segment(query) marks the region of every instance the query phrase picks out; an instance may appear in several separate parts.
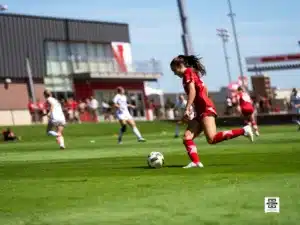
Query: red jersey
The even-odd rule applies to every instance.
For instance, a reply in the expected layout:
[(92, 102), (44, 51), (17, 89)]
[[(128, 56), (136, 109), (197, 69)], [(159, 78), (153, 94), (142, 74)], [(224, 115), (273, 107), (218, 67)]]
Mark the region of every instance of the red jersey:
[(207, 94), (207, 89), (204, 84), (204, 83), (195, 71), (191, 68), (187, 68), (184, 73), (183, 78), (183, 86), (185, 91), (187, 95), (189, 95), (189, 91), (188, 86), (189, 83), (194, 82), (195, 85), (196, 95), (195, 99), (193, 103), (194, 107), (197, 117), (202, 117), (208, 114), (216, 116), (216, 112), (214, 104)]
[(30, 113), (34, 112), (34, 111), (36, 108), (35, 104), (33, 102), (29, 102), (28, 104), (28, 108), (29, 112), (32, 112)]
[(78, 104), (74, 99), (71, 104), (71, 107), (73, 110), (77, 110), (78, 106)]
[(45, 104), (43, 102), (39, 102), (38, 101), (37, 106), (39, 110), (44, 110), (45, 108)]
[(253, 108), (253, 103), (250, 97), (247, 93), (243, 92), (239, 92), (237, 95), (238, 100), (239, 102), (239, 106), (240, 104), (241, 109), (248, 108)]

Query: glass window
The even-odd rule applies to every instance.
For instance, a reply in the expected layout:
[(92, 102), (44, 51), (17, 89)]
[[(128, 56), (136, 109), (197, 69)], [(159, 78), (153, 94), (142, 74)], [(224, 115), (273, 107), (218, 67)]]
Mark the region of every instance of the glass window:
[(68, 60), (68, 56), (67, 47), (66, 43), (62, 42), (49, 42), (45, 44), (46, 48), (45, 47), (46, 54), (47, 76), (45, 76), (44, 81), (46, 88), (52, 91), (72, 91), (72, 81), (68, 76), (70, 73), (70, 68)]
[(119, 71), (118, 70), (118, 66), (114, 58), (113, 51), (111, 45), (107, 44), (106, 44), (104, 45), (103, 45), (105, 60), (106, 58), (106, 71), (113, 72)]
[(108, 72), (107, 65), (107, 61), (105, 57), (105, 50), (102, 44), (97, 44), (96, 47), (97, 45), (96, 49), (97, 48), (98, 68), (99, 72)]
[(48, 42), (46, 46), (47, 46), (47, 58), (50, 60), (56, 60), (58, 59), (57, 48), (57, 44), (54, 42)]
[(98, 63), (97, 59), (98, 61), (97, 54), (97, 45), (95, 44), (89, 44), (87, 45), (88, 49), (88, 56), (90, 71), (93, 72), (98, 72)]
[(88, 62), (88, 58), (86, 44), (78, 43), (74, 44), (71, 44), (72, 60), (73, 68), (75, 73), (84, 73), (89, 72)]
[(62, 74), (66, 75), (71, 73), (71, 68), (70, 68), (68, 60), (69, 60), (68, 53), (67, 43), (62, 42), (58, 42), (60, 43), (57, 43), (58, 53), (58, 58), (60, 62), (61, 66), (61, 74)]

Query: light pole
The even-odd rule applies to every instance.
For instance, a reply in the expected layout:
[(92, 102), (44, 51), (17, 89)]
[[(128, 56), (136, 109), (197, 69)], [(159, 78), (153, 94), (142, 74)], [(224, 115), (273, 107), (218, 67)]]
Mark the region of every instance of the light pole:
[(231, 0), (227, 0), (229, 9), (229, 13), (228, 16), (230, 17), (232, 26), (233, 33), (235, 44), (237, 56), (238, 64), (239, 68), (240, 76), (242, 76), (242, 85), (245, 87), (244, 77), (242, 63), (240, 51), (239, 44), (237, 36), (236, 28), (235, 23), (235, 19), (234, 21), (235, 14), (233, 12), (232, 7)]
[(228, 43), (229, 37), (228, 30), (221, 28), (223, 29), (217, 29), (217, 35), (221, 38), (222, 42), (223, 49), (226, 66), (228, 79), (229, 80), (229, 84), (232, 83), (231, 71), (230, 70), (229, 59), (227, 51), (227, 47), (226, 44)]
[(185, 55), (191, 55), (193, 54), (193, 50), (191, 40), (188, 24), (188, 20), (186, 11), (185, 6), (185, 0), (177, 0), (177, 4), (178, 6), (181, 23), (182, 29), (183, 30), (182, 37), (182, 41)]

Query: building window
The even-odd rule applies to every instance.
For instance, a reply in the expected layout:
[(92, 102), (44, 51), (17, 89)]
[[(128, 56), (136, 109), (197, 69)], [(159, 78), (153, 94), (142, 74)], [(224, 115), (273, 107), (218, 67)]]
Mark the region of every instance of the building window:
[(95, 73), (100, 72), (113, 72), (117, 71), (117, 67), (114, 59), (112, 49), (110, 44), (81, 43), (73, 43), (69, 44), (65, 42), (60, 42), (50, 41), (45, 44), (46, 57), (47, 73), (44, 79), (45, 87), (55, 93), (68, 92), (73, 92), (73, 84), (71, 76), (73, 74)]

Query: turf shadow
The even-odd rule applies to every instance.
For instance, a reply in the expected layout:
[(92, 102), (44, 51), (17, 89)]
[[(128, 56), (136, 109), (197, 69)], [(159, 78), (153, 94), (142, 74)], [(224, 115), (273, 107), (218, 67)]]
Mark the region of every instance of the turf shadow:
[[(162, 167), (167, 168), (181, 168), (184, 166), (182, 165), (165, 165)], [(136, 166), (131, 168), (138, 169), (153, 169), (155, 168), (151, 168), (147, 166)]]

